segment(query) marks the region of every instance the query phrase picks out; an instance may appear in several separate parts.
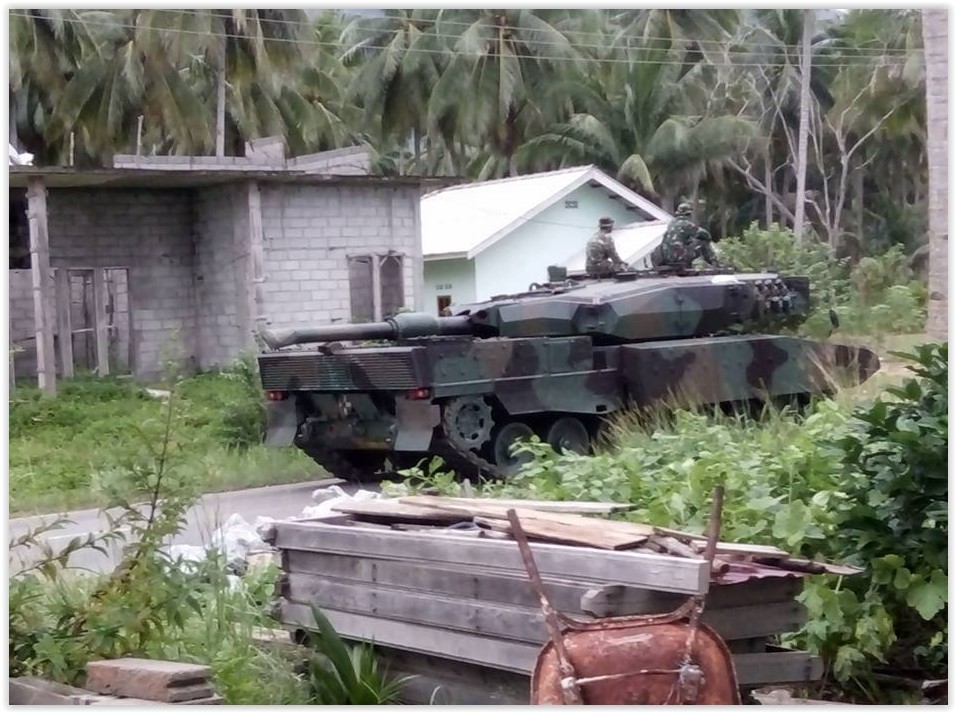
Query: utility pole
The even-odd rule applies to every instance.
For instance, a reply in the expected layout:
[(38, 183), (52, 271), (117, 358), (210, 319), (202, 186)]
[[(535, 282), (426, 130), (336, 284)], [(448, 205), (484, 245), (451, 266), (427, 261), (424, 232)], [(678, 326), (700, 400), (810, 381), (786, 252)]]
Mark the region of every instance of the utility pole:
[(803, 41), (801, 51), (801, 82), (800, 105), (798, 135), (796, 189), (793, 232), (796, 242), (802, 242), (805, 216), (805, 202), (809, 124), (810, 100), (811, 47), (814, 23), (814, 9), (804, 10)]

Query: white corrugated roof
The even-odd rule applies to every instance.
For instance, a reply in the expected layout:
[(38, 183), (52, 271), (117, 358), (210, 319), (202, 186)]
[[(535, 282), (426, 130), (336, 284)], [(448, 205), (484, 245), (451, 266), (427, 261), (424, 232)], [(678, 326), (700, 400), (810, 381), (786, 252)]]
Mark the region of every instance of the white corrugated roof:
[(655, 205), (591, 165), (450, 187), (427, 194), (421, 201), (421, 227), (424, 256), (473, 257), (570, 192), (591, 181), (598, 182), (630, 204), (660, 220), (669, 220), (670, 216)]
[[(668, 221), (660, 221), (631, 223), (613, 230), (612, 235), (618, 253), (624, 261), (633, 266), (639, 261), (647, 257), (660, 242), (667, 227)], [(586, 250), (583, 248), (562, 263), (570, 271), (581, 271), (585, 269), (586, 257)]]

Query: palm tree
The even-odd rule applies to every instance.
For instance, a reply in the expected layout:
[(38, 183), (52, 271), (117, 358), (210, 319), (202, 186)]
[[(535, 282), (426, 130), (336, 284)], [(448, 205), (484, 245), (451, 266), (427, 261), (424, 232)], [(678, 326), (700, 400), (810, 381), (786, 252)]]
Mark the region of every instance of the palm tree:
[(752, 122), (731, 114), (707, 114), (703, 89), (710, 84), (701, 80), (709, 68), (703, 63), (697, 63), (688, 69), (674, 59), (668, 43), (656, 40), (645, 43), (638, 62), (614, 65), (603, 82), (593, 78), (556, 84), (551, 91), (571, 98), (576, 110), (568, 120), (551, 125), (542, 135), (528, 140), (522, 147), (520, 158), (541, 167), (593, 163), (614, 174), (627, 185), (654, 195), (665, 209), (670, 209), (682, 192), (695, 198), (701, 179), (724, 159), (740, 151), (755, 130)]
[(561, 72), (576, 64), (579, 71), (584, 69), (583, 58), (565, 32), (555, 26), (568, 16), (566, 11), (508, 10), (442, 10), (436, 18), (435, 33), (444, 43), (444, 58), (447, 63), (432, 90), (428, 105), (428, 126), (432, 141), (443, 143), (460, 170), (468, 162), (467, 170), (481, 178), (515, 175), (518, 171), (516, 155), (521, 143), (551, 120), (553, 107), (544, 105), (542, 98), (545, 88), (559, 78)]
[(438, 10), (387, 10), (384, 16), (355, 18), (345, 27), (341, 34), (342, 58), (353, 71), (349, 91), (362, 106), (366, 121), (380, 146), (393, 146), (401, 157), (398, 163), (404, 163), (404, 146), (410, 142), (412, 146), (411, 164), (418, 168), (423, 148), (422, 142), (427, 130), (427, 104), (431, 89), (439, 78), (444, 65), (439, 60), (441, 46), (434, 31)]
[[(301, 10), (243, 10), (157, 10), (141, 11), (137, 35), (145, 43), (149, 43), (150, 56), (166, 56), (175, 67), (188, 69), (205, 95), (215, 92), (215, 116), (212, 125), (217, 155), (224, 155), (228, 133), (233, 152), (241, 153), (244, 139), (285, 132), (285, 122), (281, 104), (285, 95), (286, 110), (304, 112), (307, 106), (288, 94), (295, 89), (295, 77), (312, 59), (317, 44), (305, 12)], [(308, 121), (304, 113), (295, 120)]]
[(69, 158), (68, 133), (57, 111), (65, 89), (84, 57), (99, 56), (105, 49), (104, 28), (112, 24), (112, 15), (93, 11), (22, 10), (10, 12), (10, 78), (9, 82), (10, 114), (13, 133), (34, 156), (37, 164), (66, 163)]
[(948, 110), (948, 9), (936, 10), (923, 9), (922, 14), (922, 29), (925, 51), (929, 181), (929, 238), (930, 242), (929, 275), (929, 311), (926, 331), (932, 338), (943, 339), (947, 338), (948, 292), (948, 144), (947, 140)]

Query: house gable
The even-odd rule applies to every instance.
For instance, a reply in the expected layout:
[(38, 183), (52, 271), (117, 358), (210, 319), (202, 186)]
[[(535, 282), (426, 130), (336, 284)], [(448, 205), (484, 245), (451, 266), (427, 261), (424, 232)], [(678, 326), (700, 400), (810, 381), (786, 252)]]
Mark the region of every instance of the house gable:
[(634, 222), (637, 215), (622, 201), (611, 197), (603, 187), (586, 184), (578, 187), (510, 232), (508, 236), (478, 253), (474, 258), (476, 295), (479, 300), (502, 294), (512, 293), (526, 290), (531, 282), (547, 280), (547, 266), (553, 264), (562, 264), (568, 256), (583, 250), (589, 237), (596, 231), (599, 218), (608, 215), (620, 226)]
[(472, 259), (584, 185), (600, 189), (633, 211), (628, 223), (640, 220), (661, 220), (671, 218), (666, 212), (593, 166), (583, 166), (574, 168), (453, 187), (427, 194), (422, 201), (422, 221), (423, 251), (426, 260), (466, 256)]

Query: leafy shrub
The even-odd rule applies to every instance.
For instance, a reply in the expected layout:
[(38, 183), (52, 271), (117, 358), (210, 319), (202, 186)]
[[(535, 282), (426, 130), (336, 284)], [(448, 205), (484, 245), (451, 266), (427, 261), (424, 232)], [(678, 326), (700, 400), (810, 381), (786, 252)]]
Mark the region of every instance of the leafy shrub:
[(242, 448), (261, 443), (265, 432), (265, 406), (255, 358), (246, 354), (234, 362), (231, 369), (204, 373), (183, 382), (182, 397), (191, 403), (190, 426), (208, 429), (215, 440), (229, 447), (238, 447)]
[[(824, 655), (829, 679), (851, 685), (868, 700), (882, 700), (871, 673), (882, 662), (895, 669), (919, 669), (935, 677), (946, 677), (948, 516), (947, 505), (947, 344), (918, 347), (913, 368), (916, 376), (872, 404), (854, 408), (832, 400), (818, 400), (804, 416), (786, 409), (766, 412), (761, 419), (680, 411), (650, 423), (625, 414), (608, 430), (608, 445), (592, 456), (558, 453), (536, 439), (518, 447), (533, 454), (533, 460), (507, 483), (484, 483), (482, 495), (557, 500), (598, 500), (633, 503), (636, 509), (618, 516), (699, 533), (705, 529), (713, 485), (725, 485), (722, 538), (777, 545), (795, 554), (856, 563), (866, 571), (853, 577), (808, 577), (801, 598), (810, 616), (805, 628), (786, 639)], [(453, 495), (451, 482), (421, 468), (410, 471), (407, 488), (423, 483)]]
[(309, 705), (385, 705), (395, 703), (408, 677), (389, 677), (379, 663), (372, 647), (367, 645), (348, 646), (340, 637), (320, 610), (313, 606), (312, 612), (318, 630), (307, 634), (309, 647), (318, 652), (308, 660)]
[(805, 632), (808, 643), (829, 656), (836, 677), (845, 680), (871, 670), (871, 658), (889, 663), (893, 668), (918, 669), (938, 678), (946, 675), (948, 565), (948, 391), (948, 347), (947, 343), (919, 346), (914, 355), (902, 355), (914, 362), (911, 368), (916, 376), (899, 387), (888, 388), (886, 397), (856, 411), (849, 430), (840, 441), (846, 478), (840, 490), (842, 504), (831, 541), (831, 554), (868, 568), (867, 575), (847, 579), (838, 592), (817, 581), (802, 596), (812, 618)]
[[(241, 582), (229, 576), (222, 556), (211, 553), (204, 561), (186, 566), (170, 560), (164, 544), (183, 528), (187, 511), (196, 499), (194, 482), (177, 471), (177, 451), (172, 427), (179, 402), (179, 392), (174, 388), (156, 425), (163, 438), (149, 449), (155, 459), (124, 471), (114, 468), (114, 478), (103, 482), (112, 503), (119, 507), (119, 515), (107, 515), (110, 525), (106, 533), (75, 539), (56, 553), (43, 536), (67, 523), (60, 519), (10, 542), (12, 576), (9, 581), (9, 676), (34, 675), (73, 685), (82, 682), (88, 661), (133, 656), (187, 661), (211, 666), (216, 687), (229, 705), (308, 704), (317, 673), (308, 681), (296, 672), (296, 661), (287, 654), (258, 645), (254, 637), (256, 627), (270, 626), (269, 609), (277, 568), (248, 571)], [(355, 682), (336, 699), (337, 704), (391, 701), (397, 683), (384, 678), (373, 656), (363, 649), (353, 655)], [(80, 572), (67, 568), (69, 557), (86, 548), (106, 554), (106, 547), (126, 540), (118, 566), (109, 575)]]
[(775, 224), (768, 230), (759, 229), (755, 222), (739, 237), (726, 238), (719, 243), (721, 258), (741, 270), (776, 270), (783, 273), (805, 275), (810, 278), (811, 298), (811, 312), (799, 332), (815, 337), (826, 337), (832, 330), (827, 309), (832, 306), (839, 319), (841, 332), (859, 334), (911, 333), (922, 331), (926, 315), (926, 284), (916, 278), (900, 246), (893, 246), (883, 254), (865, 257), (852, 267), (847, 258), (837, 259), (831, 256), (826, 244), (810, 241), (795, 243), (791, 231)]

